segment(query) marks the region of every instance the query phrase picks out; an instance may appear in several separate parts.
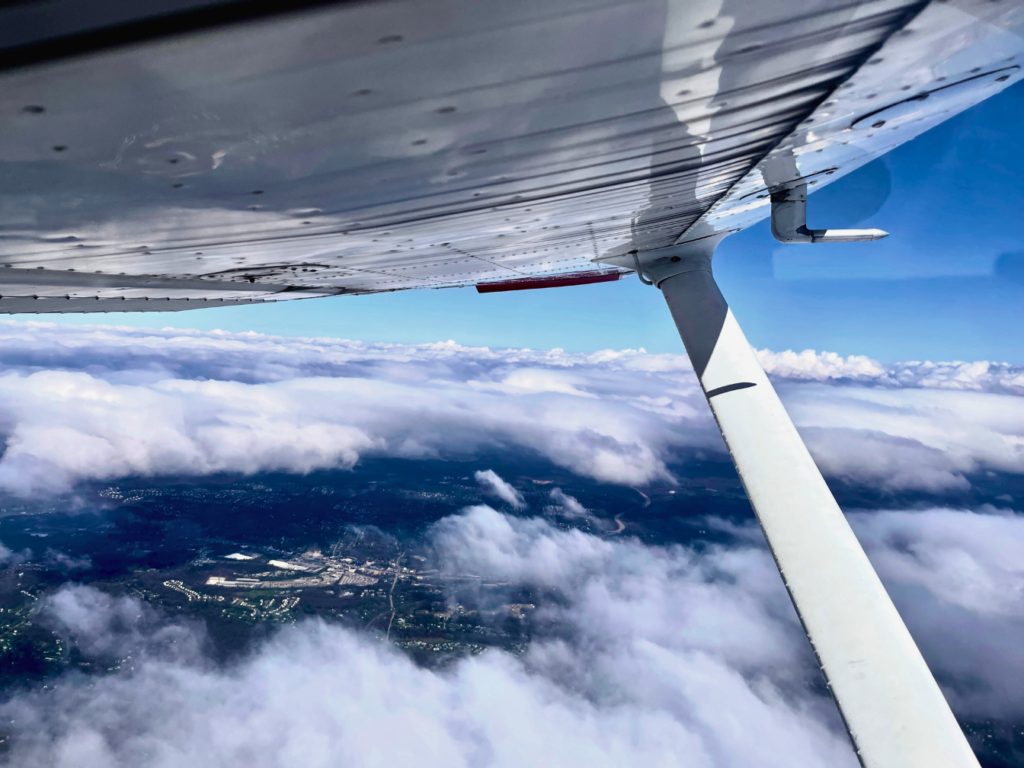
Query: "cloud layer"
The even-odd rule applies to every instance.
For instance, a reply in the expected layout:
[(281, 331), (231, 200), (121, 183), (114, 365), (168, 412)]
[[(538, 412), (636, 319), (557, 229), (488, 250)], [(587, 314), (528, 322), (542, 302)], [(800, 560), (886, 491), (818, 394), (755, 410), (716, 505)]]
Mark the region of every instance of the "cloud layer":
[(441, 673), (419, 669), (389, 645), (339, 627), (313, 621), (283, 631), (251, 656), (229, 668), (214, 668), (203, 654), (202, 631), (175, 622), (153, 623), (151, 611), (130, 599), (113, 599), (86, 587), (65, 587), (44, 608), (51, 625), (75, 635), (88, 656), (121, 660), (121, 672), (98, 679), (65, 678), (48, 691), (20, 694), (1, 709), (15, 731), (10, 764), (66, 768), (264, 766), (366, 766), (410, 762), (426, 767), (550, 765), (565, 766), (856, 766), (856, 762), (828, 700), (808, 688), (816, 669), (767, 551), (752, 547), (700, 557), (682, 547), (650, 548), (633, 541), (611, 542), (574, 531), (558, 531), (542, 520), (511, 518), (482, 506), (443, 520), (432, 533), (435, 549), (448, 567), (494, 579), (557, 589), (563, 597), (545, 618), (561, 628), (552, 638), (536, 640), (520, 659), (497, 650), (463, 660)]
[(1024, 516), (988, 506), (977, 513), (946, 509), (868, 512), (851, 515), (851, 523), (938, 678), (942, 681), (949, 701), (959, 715), (980, 720), (991, 718), (1015, 721), (1024, 720), (1024, 657), (1019, 639), (1024, 635), (1024, 535)]
[[(579, 474), (605, 482), (635, 486), (674, 482), (669, 466), (694, 451), (725, 453), (686, 356), (608, 350), (590, 354), (460, 347), (452, 342), (417, 346), (363, 343), (336, 339), (289, 339), (255, 334), (69, 326), (0, 322), (0, 429), (7, 445), (0, 462), (0, 489), (25, 496), (65, 490), (79, 482), (135, 475), (206, 475), (214, 473), (297, 472), (352, 466), (363, 456), (467, 458), (492, 450), (525, 450)], [(835, 479), (890, 491), (963, 492), (978, 472), (1024, 472), (1024, 369), (986, 363), (908, 363), (888, 367), (863, 357), (844, 358), (828, 353), (760, 352), (760, 356), (824, 472)]]
[[(49, 689), (18, 693), (0, 709), (13, 735), (9, 765), (64, 768), (276, 766), (367, 766), (414, 761), (421, 766), (517, 766), (525, 763), (562, 766), (857, 766), (769, 553), (753, 530), (740, 529), (734, 542), (697, 551), (678, 546), (652, 547), (631, 539), (609, 539), (554, 527), (543, 519), (510, 517), (480, 505), (439, 521), (429, 536), (444, 567), (490, 580), (556, 590), (560, 599), (538, 605), (543, 625), (554, 628), (517, 657), (496, 650), (461, 660), (441, 673), (417, 668), (387, 643), (318, 621), (285, 629), (246, 658), (225, 667), (215, 666), (205, 653), (202, 628), (161, 617), (133, 599), (110, 597), (85, 586), (65, 586), (41, 608), (50, 626), (75, 639), (86, 656), (121, 666), (117, 673), (99, 677), (66, 676)], [(1014, 555), (1024, 543), (1024, 516), (936, 509), (922, 512), (887, 512), (854, 516), (856, 528), (960, 716), (1008, 718), (1024, 716), (1024, 663), (1015, 640), (1024, 628), (1023, 567)]]

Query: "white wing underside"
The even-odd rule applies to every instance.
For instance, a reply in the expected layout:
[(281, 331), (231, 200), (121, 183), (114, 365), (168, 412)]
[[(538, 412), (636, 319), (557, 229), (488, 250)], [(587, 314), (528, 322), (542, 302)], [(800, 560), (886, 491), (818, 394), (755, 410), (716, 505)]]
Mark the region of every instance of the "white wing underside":
[(537, 0), (487, 5), (461, 0), (398, 0), (333, 6), (15, 68), (0, 73), (0, 313), (167, 310), (329, 295), (457, 286), (592, 268), (591, 262), (630, 267), (629, 251), (645, 254), (673, 244), (742, 229), (768, 215), (767, 188), (803, 177), (815, 190), (1019, 79), (1021, 7), (1016, 3), (956, 2), (929, 5), (901, 0), (854, 3), (657, 0), (611, 3), (594, 0)]

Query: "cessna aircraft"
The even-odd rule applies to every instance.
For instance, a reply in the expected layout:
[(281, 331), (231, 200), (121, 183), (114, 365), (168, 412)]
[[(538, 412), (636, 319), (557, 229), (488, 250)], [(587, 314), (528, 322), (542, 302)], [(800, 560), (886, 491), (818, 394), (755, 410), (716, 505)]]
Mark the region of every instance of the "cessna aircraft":
[(1022, 78), (1024, 5), (1017, 0), (609, 0), (397, 0), (275, 3), (250, 0), (44, 0), (4, 3), (0, 10), (0, 313), (164, 311), (390, 291), (475, 285), (480, 292), (559, 286), (636, 277), (663, 293), (863, 766), (924, 768), (979, 765), (938, 686), (760, 366), (712, 276), (712, 256), (721, 239), (769, 216), (775, 237), (784, 242), (818, 244), (885, 237), (880, 230), (810, 229), (807, 222), (808, 195)]

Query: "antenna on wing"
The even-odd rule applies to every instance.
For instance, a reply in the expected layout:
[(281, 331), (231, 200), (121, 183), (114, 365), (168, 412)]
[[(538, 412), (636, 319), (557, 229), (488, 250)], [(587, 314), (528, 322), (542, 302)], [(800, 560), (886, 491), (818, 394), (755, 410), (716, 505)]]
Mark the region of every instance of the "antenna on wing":
[(887, 237), (889, 233), (879, 229), (808, 229), (806, 225), (807, 187), (805, 181), (794, 185), (771, 191), (771, 232), (778, 241), (785, 243), (855, 242), (876, 240)]

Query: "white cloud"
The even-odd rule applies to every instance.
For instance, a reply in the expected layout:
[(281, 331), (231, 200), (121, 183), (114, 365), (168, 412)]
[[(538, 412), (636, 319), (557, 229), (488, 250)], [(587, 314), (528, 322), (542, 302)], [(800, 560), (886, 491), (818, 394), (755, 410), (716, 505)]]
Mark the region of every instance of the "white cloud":
[(924, 490), (938, 493), (969, 488), (967, 474), (988, 471), (1024, 474), (1024, 398), (1001, 394), (927, 389), (887, 389), (879, 387), (839, 387), (813, 383), (796, 384), (780, 382), (779, 391), (824, 474), (888, 490)]
[(557, 514), (570, 519), (589, 519), (592, 517), (588, 509), (581, 504), (576, 498), (565, 493), (559, 488), (555, 487), (550, 492), (550, 497), (554, 504), (546, 509), (551, 513)]
[(770, 375), (777, 378), (825, 382), (838, 381), (865, 383), (894, 388), (925, 388), (1024, 395), (1024, 366), (984, 361), (964, 362), (908, 362), (885, 365), (864, 356), (852, 355), (845, 358), (834, 353), (808, 350), (798, 353), (791, 351), (775, 352), (765, 349), (757, 352), (761, 364)]
[(1024, 563), (1019, 555), (1024, 549), (1024, 516), (986, 506), (979, 512), (945, 509), (869, 512), (851, 515), (851, 522), (924, 654), (942, 682), (948, 698), (958, 714), (979, 718), (1021, 719), (1024, 715), (1024, 658), (1019, 641), (1024, 634)]
[(72, 638), (85, 656), (111, 663), (134, 660), (139, 663), (149, 658), (158, 658), (163, 662), (191, 663), (202, 658), (205, 636), (202, 626), (196, 622), (167, 621), (148, 604), (132, 599), (118, 599), (86, 586), (67, 584), (46, 599), (40, 610), (40, 623), (63, 636)]
[[(667, 466), (693, 449), (725, 456), (724, 448), (685, 356), (606, 350), (591, 354), (461, 347), (451, 342), (422, 345), (368, 344), (340, 339), (291, 339), (249, 334), (0, 322), (0, 431), (7, 444), (0, 462), (0, 489), (25, 495), (64, 490), (78, 482), (134, 475), (195, 475), (348, 468), (366, 456), (473, 458), (487, 451), (521, 450), (598, 481), (636, 486), (674, 481)], [(1001, 363), (915, 363), (886, 366), (867, 358), (826, 353), (759, 352), (824, 473), (830, 477), (889, 491), (917, 490), (938, 493), (965, 490), (980, 471), (1024, 473), (1024, 396), (1024, 369)]]
[(483, 506), (439, 522), (432, 535), (439, 555), (450, 566), (492, 579), (541, 584), (563, 594), (545, 618), (565, 630), (535, 641), (521, 658), (495, 651), (463, 659), (441, 673), (420, 669), (386, 644), (336, 626), (311, 621), (286, 629), (242, 660), (216, 668), (203, 652), (202, 632), (176, 621), (153, 622), (152, 613), (132, 599), (107, 597), (85, 587), (65, 588), (45, 608), (53, 627), (76, 635), (88, 656), (121, 660), (121, 672), (85, 680), (71, 675), (43, 691), (18, 693), (0, 711), (13, 737), (7, 761), (14, 766), (209, 768), (220, 766), (367, 766), (414, 761), (418, 766), (516, 766), (528, 764), (568, 766), (853, 766), (857, 763), (829, 699), (809, 687), (818, 672), (768, 553), (764, 549), (715, 550), (702, 557), (680, 547), (661, 548), (556, 530), (542, 520), (510, 518)]
[(503, 479), (492, 470), (476, 471), (474, 476), (482, 491), (501, 500), (518, 510), (525, 509), (527, 505), (521, 493)]
[(819, 381), (844, 380), (879, 382), (884, 381), (888, 383), (888, 371), (879, 363), (864, 356), (849, 356), (845, 358), (835, 353), (827, 352), (819, 353), (809, 349), (799, 353), (788, 350), (781, 352), (775, 352), (765, 349), (756, 352), (762, 367), (772, 377)]
[[(3, 710), (20, 733), (11, 764), (71, 766), (368, 765), (402, 760), (454, 765), (855, 765), (828, 700), (811, 691), (817, 672), (770, 557), (755, 531), (712, 522), (709, 527), (738, 534), (732, 547), (710, 547), (699, 555), (682, 547), (646, 547), (631, 539), (605, 539), (475, 507), (436, 525), (432, 537), (446, 566), (497, 581), (534, 584), (563, 593), (565, 601), (544, 608), (544, 619), (566, 631), (537, 641), (521, 659), (494, 652), (459, 662), (443, 674), (417, 669), (393, 650), (338, 627), (309, 623), (288, 630), (231, 668), (216, 668), (206, 655), (202, 629), (163, 618), (140, 604), (82, 588), (66, 588), (48, 603), (45, 621), (98, 658), (121, 662), (122, 673), (86, 682), (69, 676), (53, 691), (18, 694)], [(1, 323), (0, 429), (7, 442), (0, 464), (0, 489), (28, 494), (64, 489), (79, 481), (141, 475), (309, 470), (352, 466), (364, 455), (469, 458), (494, 449), (531, 451), (578, 474), (628, 486), (672, 480), (667, 467), (683, 449), (723, 450), (686, 358), (627, 350), (574, 355), (561, 351), (493, 350), (446, 343), (412, 346), (232, 334)], [(886, 491), (962, 492), (980, 472), (1024, 472), (1024, 368), (992, 363), (908, 363), (888, 366), (857, 356), (759, 352), (820, 466), (828, 476)], [(1010, 510), (855, 513), (851, 521), (959, 714), (975, 717), (1024, 717), (1024, 568), (1024, 519)], [(589, 514), (579, 500), (553, 488), (550, 511), (568, 518)], [(489, 469), (477, 480), (516, 509), (522, 496)], [(0, 546), (0, 564), (25, 557)]]
[(990, 508), (990, 514), (976, 514), (946, 509), (916, 511), (860, 513), (853, 518), (861, 539), (875, 554), (876, 565), (887, 577), (905, 584), (923, 586), (947, 603), (986, 616), (1024, 617), (1024, 517), (1011, 513), (998, 514), (998, 510)]
[(0, 542), (0, 567), (4, 567), (18, 564), (32, 558), (32, 550), (26, 549), (21, 552), (15, 552)]
[[(310, 621), (286, 629), (245, 657), (222, 667), (211, 662), (201, 626), (164, 618), (135, 599), (110, 597), (86, 586), (66, 587), (43, 603), (43, 622), (63, 635), (74, 636), (86, 657), (121, 666), (116, 674), (86, 678), (69, 674), (46, 690), (20, 691), (0, 708), (13, 737), (7, 763), (14, 766), (208, 768), (223, 766), (366, 766), (412, 759), (421, 766), (603, 765), (716, 766), (856, 766), (831, 700), (821, 691), (816, 665), (768, 551), (753, 527), (736, 529), (733, 544), (707, 546), (699, 552), (680, 546), (647, 546), (631, 538), (604, 539), (574, 530), (560, 531), (542, 519), (511, 517), (479, 505), (437, 522), (428, 534), (440, 561), (452, 572), (558, 592), (560, 599), (540, 604), (537, 626), (552, 627), (517, 658), (496, 650), (460, 660), (440, 673), (418, 668), (384, 642), (336, 626)], [(1001, 510), (931, 510), (854, 514), (853, 524), (959, 716), (1004, 719), (1024, 716), (1024, 661), (1018, 642), (1024, 627), (1024, 567), (1017, 556), (1024, 545), (1024, 517)]]

